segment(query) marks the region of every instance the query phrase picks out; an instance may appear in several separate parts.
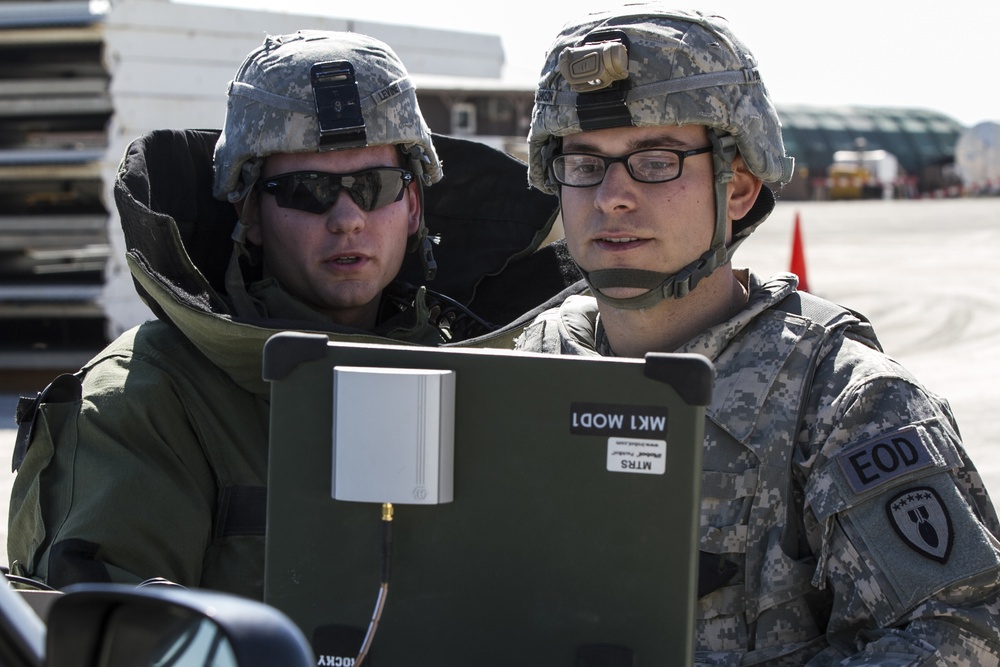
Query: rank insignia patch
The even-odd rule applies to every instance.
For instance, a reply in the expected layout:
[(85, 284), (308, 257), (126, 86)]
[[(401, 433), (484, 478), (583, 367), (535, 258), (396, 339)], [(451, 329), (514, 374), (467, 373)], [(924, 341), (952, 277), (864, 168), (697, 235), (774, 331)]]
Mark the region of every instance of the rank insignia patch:
[(905, 491), (897, 495), (886, 504), (886, 510), (890, 523), (903, 541), (910, 547), (922, 555), (942, 563), (948, 561), (953, 543), (952, 521), (940, 497), (934, 489), (927, 487), (917, 487)]

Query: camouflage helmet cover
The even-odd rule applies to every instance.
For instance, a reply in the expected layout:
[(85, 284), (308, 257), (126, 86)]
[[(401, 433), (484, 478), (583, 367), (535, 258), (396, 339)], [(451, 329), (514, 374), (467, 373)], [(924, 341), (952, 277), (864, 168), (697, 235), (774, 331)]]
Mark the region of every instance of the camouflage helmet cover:
[(616, 10), (594, 13), (579, 21), (567, 23), (549, 50), (538, 86), (529, 134), (529, 180), (538, 188), (551, 192), (557, 190), (545, 170), (552, 151), (546, 149), (555, 138), (584, 131), (578, 111), (579, 85), (574, 91), (559, 65), (571, 51), (585, 42), (601, 40), (592, 33), (619, 32), (627, 41), (627, 63), (621, 65), (623, 101), (629, 117), (622, 125), (647, 126), (699, 124), (732, 135), (750, 171), (765, 182), (787, 183), (792, 177), (792, 158), (785, 155), (778, 116), (760, 79), (755, 58), (731, 30), (726, 19), (696, 11), (668, 10), (656, 2), (624, 5)]
[[(436, 182), (442, 177), (441, 166), (433, 145), (430, 131), (420, 112), (414, 87), (401, 61), (389, 46), (376, 39), (358, 33), (304, 30), (288, 35), (266, 37), (262, 46), (247, 56), (229, 87), (226, 122), (215, 149), (215, 174), (213, 192), (215, 198), (232, 201), (242, 200), (259, 176), (263, 158), (274, 153), (314, 152), (359, 146), (400, 145), (413, 156), (410, 168), (417, 168), (417, 175), (426, 186)], [(354, 68), (363, 127), (360, 141), (331, 144), (322, 138), (311, 72), (315, 64), (345, 61)]]

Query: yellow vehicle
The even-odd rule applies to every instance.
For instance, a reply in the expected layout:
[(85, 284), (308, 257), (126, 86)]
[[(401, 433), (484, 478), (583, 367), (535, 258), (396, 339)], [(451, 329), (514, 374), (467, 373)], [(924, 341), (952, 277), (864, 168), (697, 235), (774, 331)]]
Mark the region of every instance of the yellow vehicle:
[(869, 170), (859, 164), (842, 163), (831, 165), (828, 169), (828, 190), (827, 195), (830, 200), (861, 199), (867, 183), (873, 180), (873, 176)]
[(827, 171), (827, 197), (831, 200), (862, 199), (875, 199), (885, 196), (891, 196), (891, 189), (899, 174), (898, 162), (892, 154), (882, 150), (860, 151), (845, 151), (834, 152), (834, 160)]

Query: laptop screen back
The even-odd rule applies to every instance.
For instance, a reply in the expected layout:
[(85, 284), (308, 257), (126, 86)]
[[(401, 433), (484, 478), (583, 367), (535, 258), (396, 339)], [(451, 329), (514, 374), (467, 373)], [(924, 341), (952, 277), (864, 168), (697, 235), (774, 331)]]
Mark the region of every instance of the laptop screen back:
[[(265, 378), (272, 382), (266, 558), (265, 601), (288, 614), (312, 641), (320, 664), (351, 664), (376, 608), (383, 568), (381, 510), (379, 503), (333, 500), (334, 369), (363, 368), (447, 370), (454, 374), (453, 499), (439, 504), (394, 503), (391, 576), (366, 664), (376, 667), (448, 666), (691, 664), (696, 579), (700, 468), (704, 413), (711, 391), (711, 364), (695, 355), (651, 355), (647, 360), (564, 357), (495, 351), (329, 343), (325, 337), (290, 333), (272, 337), (265, 350)], [(402, 419), (399, 407), (373, 400), (365, 420)]]

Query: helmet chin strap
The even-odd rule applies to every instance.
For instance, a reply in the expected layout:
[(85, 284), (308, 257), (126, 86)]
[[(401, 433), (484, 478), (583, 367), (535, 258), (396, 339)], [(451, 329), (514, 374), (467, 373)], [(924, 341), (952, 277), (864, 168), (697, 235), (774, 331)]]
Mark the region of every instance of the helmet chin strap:
[[(616, 308), (630, 310), (646, 309), (668, 299), (685, 297), (704, 278), (727, 263), (742, 239), (730, 246), (726, 247), (727, 209), (727, 187), (733, 176), (732, 164), (737, 152), (736, 140), (730, 135), (709, 128), (708, 135), (713, 148), (715, 226), (710, 249), (677, 272), (670, 274), (638, 269), (621, 268), (596, 270), (591, 272), (581, 271), (594, 296), (603, 303)], [(607, 295), (602, 290), (609, 288), (641, 288), (648, 291), (635, 296), (619, 298)]]
[(419, 146), (414, 145), (407, 149), (399, 145), (399, 149), (408, 163), (408, 167), (417, 177), (413, 185), (417, 190), (420, 209), (420, 220), (418, 231), (408, 239), (408, 252), (419, 251), (425, 280), (429, 281), (435, 278), (437, 270), (437, 266), (433, 253), (431, 241), (428, 237), (428, 231), (425, 220), (423, 183), (426, 172), (425, 164), (430, 161)]

